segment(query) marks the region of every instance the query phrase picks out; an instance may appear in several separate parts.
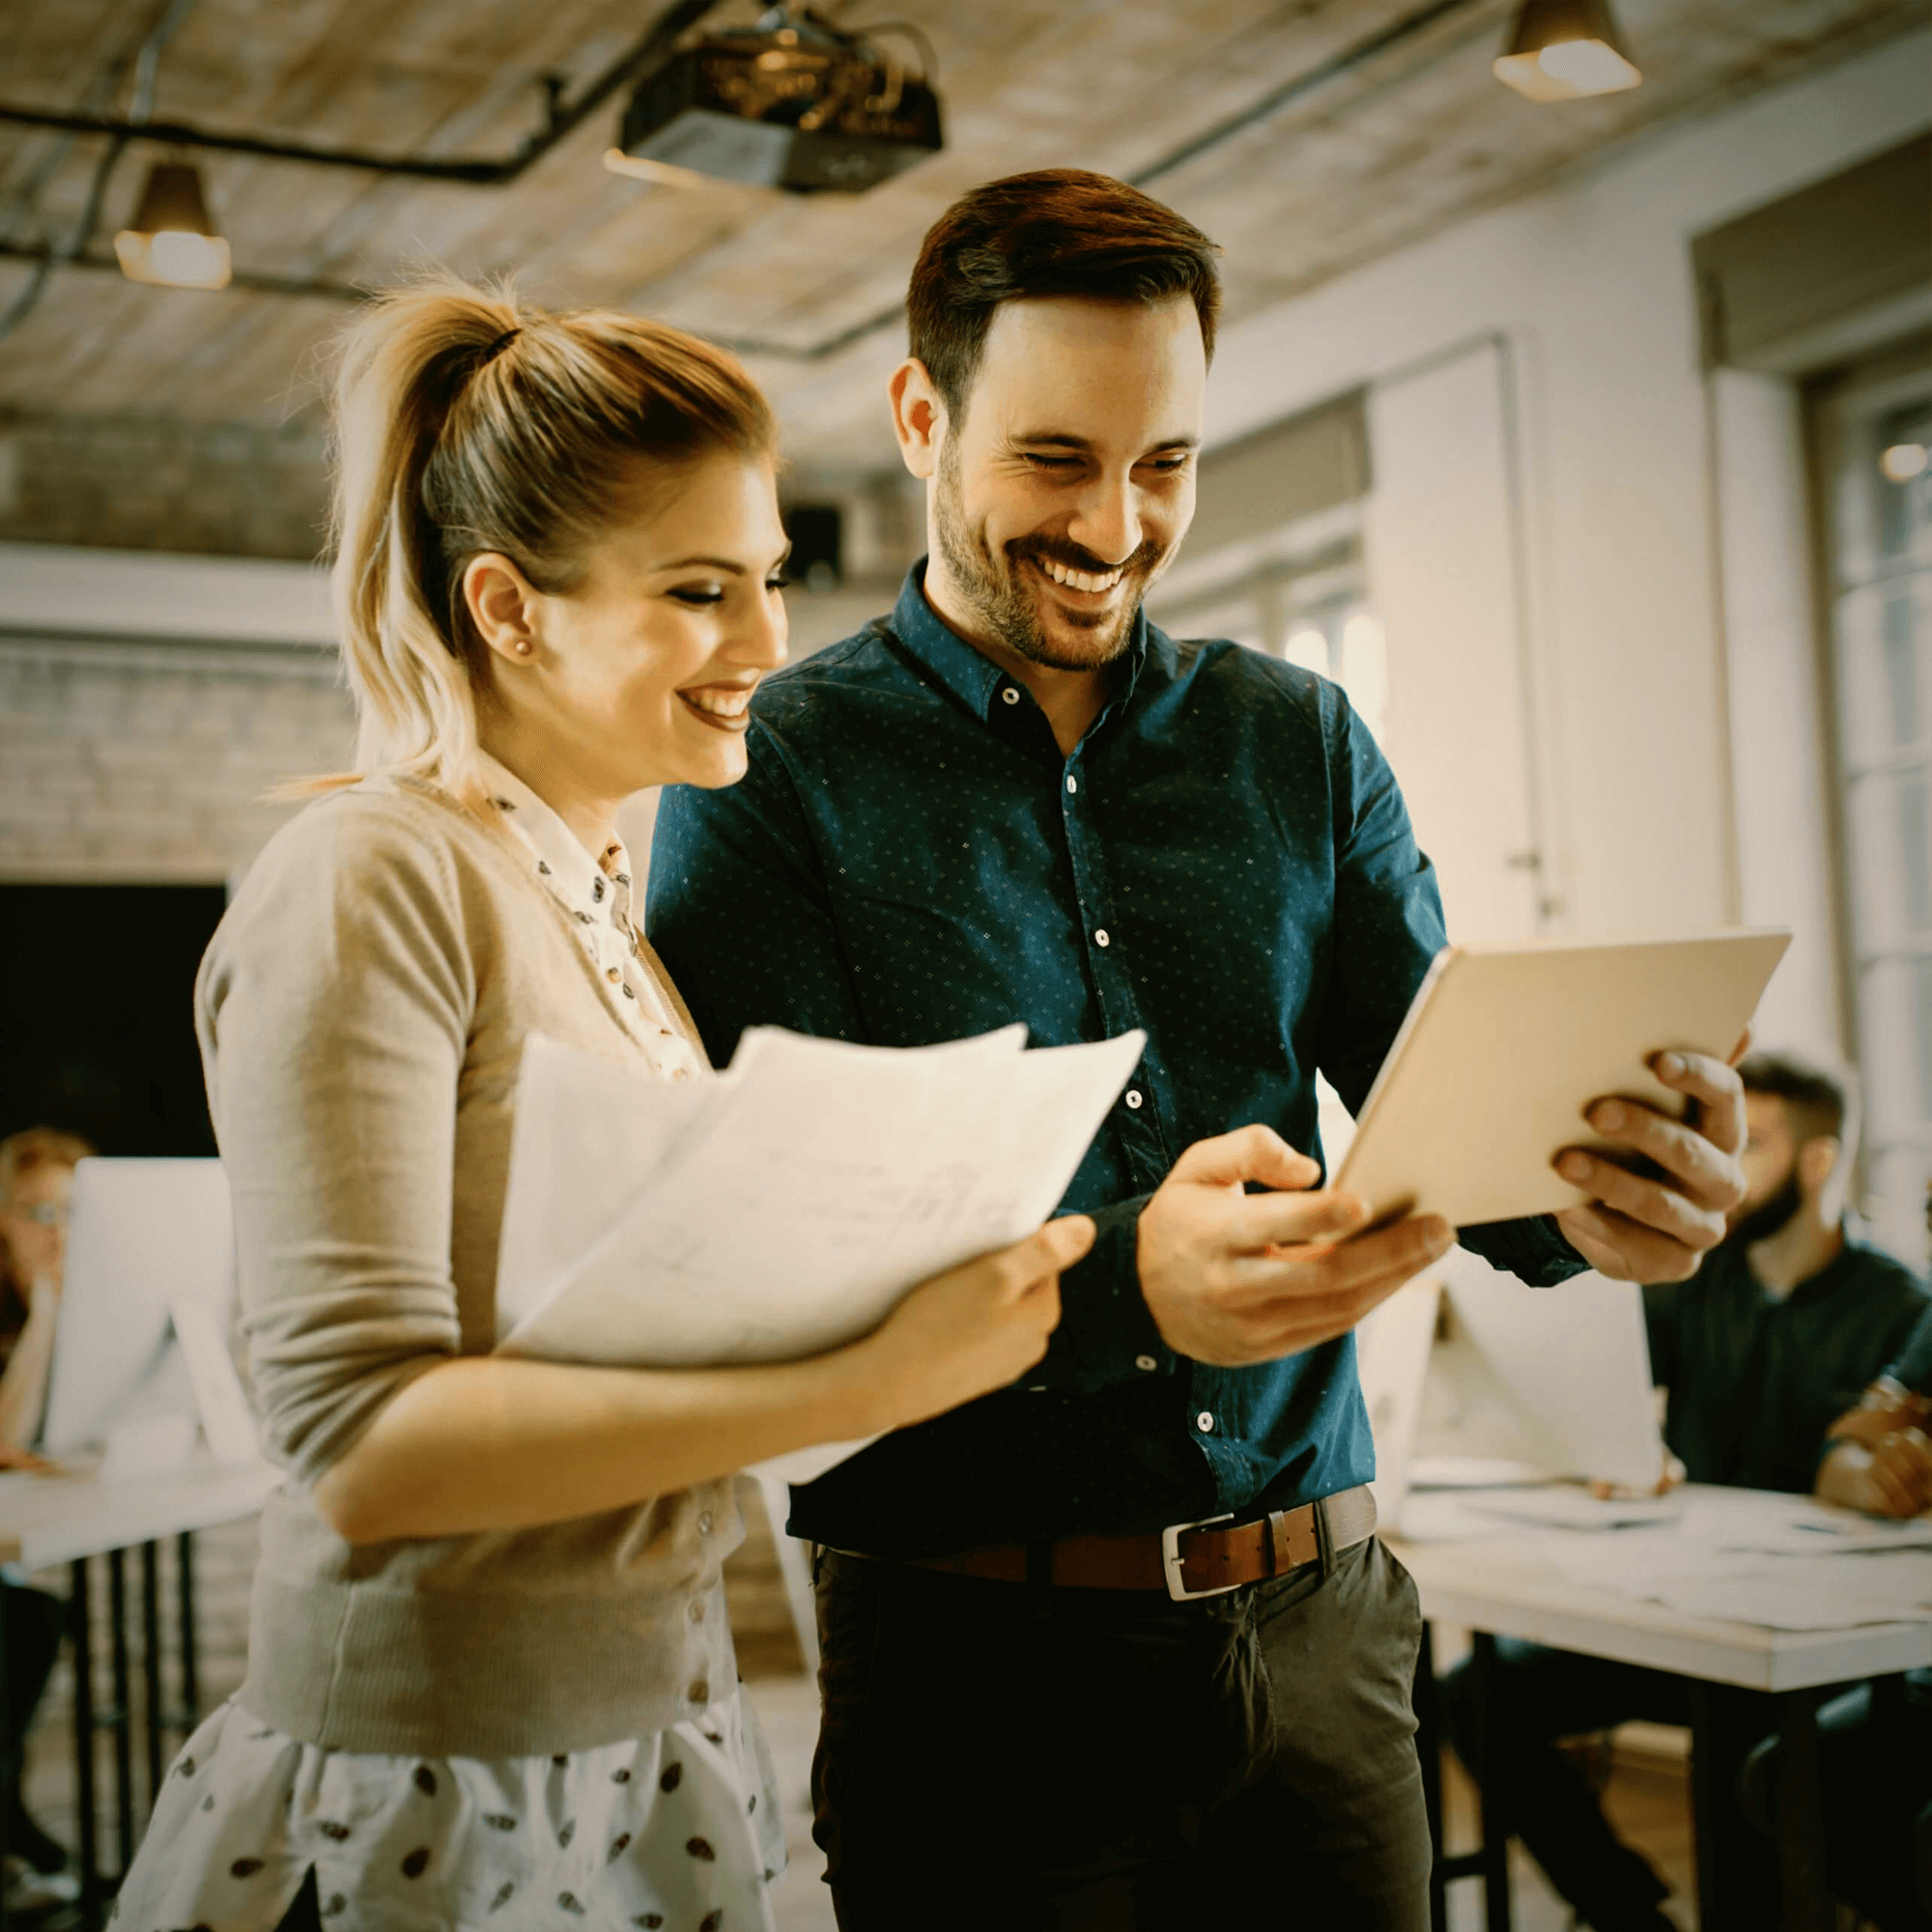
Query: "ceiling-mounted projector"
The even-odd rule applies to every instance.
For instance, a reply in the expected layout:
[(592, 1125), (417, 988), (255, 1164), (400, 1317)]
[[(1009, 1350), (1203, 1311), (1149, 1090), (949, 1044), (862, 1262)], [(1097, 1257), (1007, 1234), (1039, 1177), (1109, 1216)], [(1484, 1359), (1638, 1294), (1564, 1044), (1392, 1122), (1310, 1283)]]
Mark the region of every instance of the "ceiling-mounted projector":
[(619, 135), (622, 153), (635, 159), (797, 192), (862, 191), (943, 147), (939, 101), (928, 80), (861, 36), (834, 26), (810, 9), (780, 6), (747, 28), (718, 30), (682, 48), (641, 81), (625, 114)]

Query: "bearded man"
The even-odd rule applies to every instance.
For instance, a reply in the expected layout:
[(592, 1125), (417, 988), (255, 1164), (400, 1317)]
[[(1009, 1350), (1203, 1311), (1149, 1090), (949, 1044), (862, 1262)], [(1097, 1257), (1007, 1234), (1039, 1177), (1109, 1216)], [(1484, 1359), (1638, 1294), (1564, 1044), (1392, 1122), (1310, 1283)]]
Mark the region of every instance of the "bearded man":
[[(1099, 1227), (1093, 1254), (1062, 1280), (1062, 1319), (1046, 1357), (1019, 1385), (882, 1440), (793, 1493), (790, 1529), (817, 1544), (824, 1716), (813, 1776), (818, 1836), (844, 1931), (1292, 1924), (1420, 1932), (1431, 1856), (1409, 1696), (1420, 1628), (1413, 1583), (1373, 1534), (1373, 1452), (1350, 1333), (1362, 1314), (1448, 1245), (1451, 1230), (1427, 1218), (1362, 1233), (1363, 1208), (1320, 1184), (1316, 1070), (1359, 1107), (1445, 934), (1435, 881), (1375, 740), (1328, 680), (1227, 640), (1174, 641), (1140, 608), (1187, 531), (1219, 298), (1214, 244), (1171, 210), (1104, 176), (1057, 170), (991, 183), (961, 197), (928, 232), (907, 294), (910, 352), (889, 388), (902, 460), (927, 485), (928, 543), (889, 618), (762, 684), (750, 711), (749, 776), (735, 788), (667, 791), (651, 867), (647, 925), (721, 1065), (748, 1023), (909, 1047), (1021, 1022), (1046, 1046), (1147, 1031), (1148, 1047), (1065, 1197)], [(1689, 1277), (1742, 1193), (1743, 1098), (1732, 1067), (1697, 1055), (1664, 1055), (1659, 1074), (1695, 1103), (1690, 1123), (1610, 1101), (1588, 1117), (1643, 1162), (1559, 1157), (1589, 1200), (1559, 1217), (1463, 1231), (1465, 1241), (1531, 1283), (1555, 1284), (1585, 1265), (1642, 1282)]]
[[(1731, 1211), (1727, 1236), (1692, 1281), (1644, 1290), (1653, 1377), (1667, 1391), (1664, 1440), (1690, 1481), (1801, 1493), (1813, 1490), (1835, 1423), (1856, 1407), (1867, 1383), (1894, 1362), (1927, 1307), (1925, 1293), (1906, 1266), (1850, 1236), (1843, 1223), (1858, 1131), (1852, 1077), (1780, 1054), (1759, 1053), (1740, 1064), (1747, 1119), (1745, 1199)], [(1585, 1781), (1554, 1741), (1637, 1719), (1681, 1725), (1690, 1719), (1690, 1686), (1678, 1675), (1504, 1639), (1486, 1674), (1466, 1664), (1442, 1685), (1447, 1728), (1466, 1765), (1478, 1764), (1486, 1726), (1492, 1798), (1556, 1889), (1596, 1932), (1668, 1932), (1663, 1880), (1640, 1854), (1618, 1839)], [(1747, 1846), (1741, 1881), (1754, 1862), (1766, 1881), (1762, 1923), (1776, 1922), (1773, 1864)], [(1764, 1721), (1747, 1710), (1733, 1717), (1740, 1738), (1748, 1739)], [(1728, 1806), (1732, 1778), (1720, 1773), (1706, 1784)]]

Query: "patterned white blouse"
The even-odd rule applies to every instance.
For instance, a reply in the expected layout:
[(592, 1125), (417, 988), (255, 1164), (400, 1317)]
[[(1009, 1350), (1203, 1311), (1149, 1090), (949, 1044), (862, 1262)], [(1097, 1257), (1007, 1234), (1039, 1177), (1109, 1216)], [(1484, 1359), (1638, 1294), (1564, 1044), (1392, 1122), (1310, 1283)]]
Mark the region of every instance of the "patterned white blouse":
[(595, 859), (556, 811), (501, 763), (483, 753), (478, 763), (493, 805), (528, 858), (542, 885), (569, 914), (582, 945), (605, 979), (620, 992), (622, 1009), (636, 1036), (659, 1071), (669, 1079), (683, 1079), (704, 1070), (696, 1053), (678, 1027), (666, 994), (644, 956), (632, 915), (634, 894), (631, 862), (623, 842), (614, 836)]

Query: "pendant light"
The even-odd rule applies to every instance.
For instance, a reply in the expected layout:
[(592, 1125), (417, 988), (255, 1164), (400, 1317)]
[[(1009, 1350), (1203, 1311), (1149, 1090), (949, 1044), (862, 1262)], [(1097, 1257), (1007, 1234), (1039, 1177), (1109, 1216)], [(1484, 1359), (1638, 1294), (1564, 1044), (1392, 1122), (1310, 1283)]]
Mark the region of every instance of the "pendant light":
[(132, 281), (185, 288), (218, 289), (228, 285), (232, 272), (229, 243), (216, 233), (209, 213), (199, 169), (191, 163), (161, 161), (152, 166), (131, 226), (116, 234), (115, 250), (125, 275)]
[(1547, 102), (1618, 92), (1637, 86), (1642, 79), (1612, 19), (1607, 0), (1523, 0), (1507, 49), (1493, 61), (1493, 71), (1506, 85), (1534, 101)]

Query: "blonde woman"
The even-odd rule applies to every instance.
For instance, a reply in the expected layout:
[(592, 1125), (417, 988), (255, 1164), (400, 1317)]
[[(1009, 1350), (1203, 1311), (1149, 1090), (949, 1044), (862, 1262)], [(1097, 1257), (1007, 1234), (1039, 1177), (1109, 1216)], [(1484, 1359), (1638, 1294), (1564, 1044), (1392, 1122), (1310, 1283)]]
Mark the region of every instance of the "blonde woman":
[(733, 360), (679, 332), (617, 313), (539, 314), (455, 284), (391, 295), (351, 328), (337, 384), (336, 592), (363, 774), (300, 811), (258, 859), (204, 960), (196, 1001), (213, 1113), (234, 1197), (243, 1321), (270, 1442), (290, 1472), (265, 1512), (245, 1684), (177, 1760), (119, 1904), (120, 1927), (612, 1927), (737, 1932), (770, 1922), (765, 1887), (783, 1860), (778, 1807), (753, 1713), (739, 1697), (719, 1566), (743, 1534), (729, 1472), (786, 1449), (908, 1424), (1009, 1381), (1039, 1357), (1058, 1314), (1057, 1275), (1093, 1238), (1077, 1216), (917, 1289), (867, 1341), (789, 1366), (628, 1372), (494, 1358), (493, 1286), (519, 1054), (533, 1029), (674, 1081), (704, 1065), (683, 1005), (634, 926), (632, 867), (615, 830), (619, 801), (656, 782), (723, 786), (741, 777), (750, 693), (786, 652), (770, 412)]

